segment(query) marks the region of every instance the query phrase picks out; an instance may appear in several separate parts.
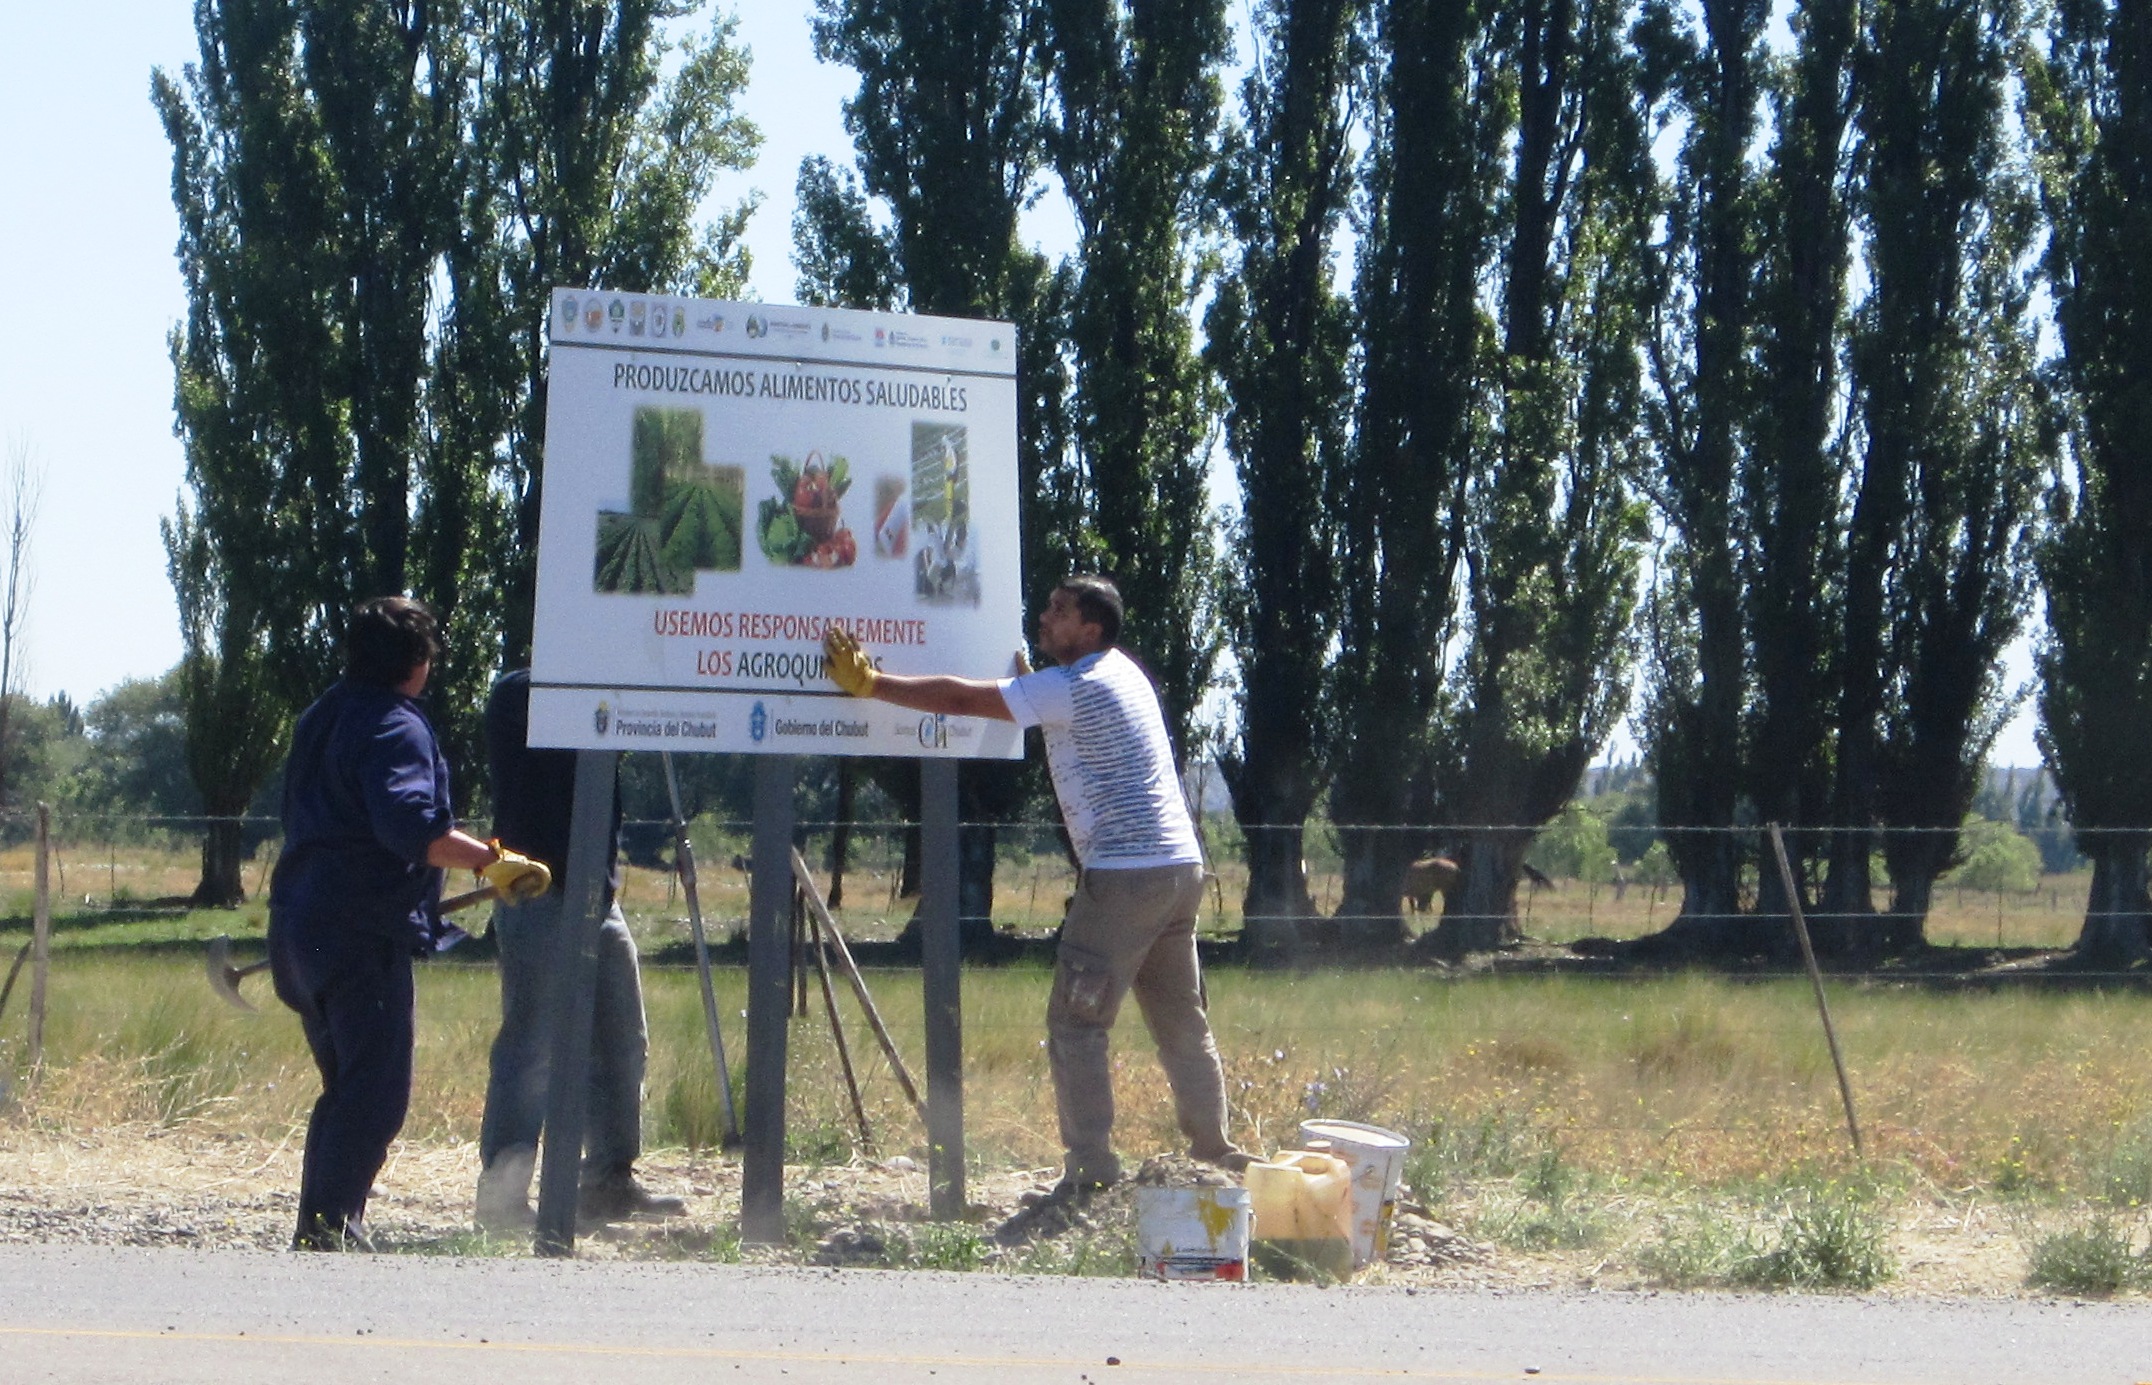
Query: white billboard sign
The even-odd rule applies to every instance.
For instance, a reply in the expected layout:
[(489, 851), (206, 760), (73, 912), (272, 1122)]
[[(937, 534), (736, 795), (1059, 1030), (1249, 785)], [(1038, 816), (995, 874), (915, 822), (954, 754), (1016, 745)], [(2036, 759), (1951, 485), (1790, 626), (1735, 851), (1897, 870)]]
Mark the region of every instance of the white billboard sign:
[(1010, 723), (927, 716), (841, 694), (823, 673), (822, 636), (832, 622), (848, 628), (885, 671), (1006, 676), (1022, 637), (1016, 450), (1015, 333), (1008, 323), (559, 289), (553, 294), (530, 721), (534, 746), (746, 753), (1020, 757), (1022, 737)]

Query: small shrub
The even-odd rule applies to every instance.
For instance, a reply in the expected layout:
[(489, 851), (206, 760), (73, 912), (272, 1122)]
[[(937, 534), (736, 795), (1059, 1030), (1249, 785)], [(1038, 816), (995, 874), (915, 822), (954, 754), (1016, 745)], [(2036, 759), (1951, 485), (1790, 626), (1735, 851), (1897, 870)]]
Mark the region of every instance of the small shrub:
[(1606, 1228), (1597, 1212), (1577, 1204), (1572, 1196), (1577, 1190), (1580, 1176), (1558, 1148), (1545, 1149), (1528, 1164), (1517, 1184), (1523, 1199), (1515, 1202), (1494, 1201), (1473, 1220), (1474, 1232), (1508, 1246), (1529, 1250), (1583, 1248), (1602, 1240)]
[(2105, 1173), (2103, 1194), (2106, 1201), (2118, 1208), (2128, 1209), (2152, 1206), (2152, 1119), (2121, 1131), (2109, 1156)]
[(117, 1051), (137, 1056), (147, 1087), (147, 1097), (156, 1120), (169, 1126), (197, 1116), (230, 1095), (243, 1079), (245, 1054), (210, 1032), (213, 1022), (203, 1018), (198, 1004), (186, 1004), (168, 996), (160, 996), (147, 1008), (129, 1017), (118, 1036)]
[(649, 1138), (653, 1144), (677, 1144), (692, 1152), (716, 1148), (721, 1144), (724, 1127), (720, 1096), (713, 1076), (703, 1069), (691, 1069), (675, 1073), (657, 1102), (657, 1120)]
[(1872, 1213), (1865, 1198), (1849, 1189), (1828, 1186), (1795, 1195), (1782, 1214), (1772, 1246), (1737, 1266), (1733, 1282), (1759, 1287), (1869, 1289), (1894, 1272), (1886, 1243), (1886, 1228)]
[(1733, 1283), (1737, 1269), (1762, 1253), (1747, 1229), (1708, 1209), (1677, 1218), (1661, 1219), (1658, 1239), (1642, 1249), (1637, 1257), (1640, 1270), (1655, 1283), (1668, 1288), (1695, 1288)]
[(894, 1268), (958, 1271), (976, 1270), (986, 1261), (987, 1244), (977, 1227), (961, 1223), (926, 1223), (886, 1228), (887, 1264)]
[(2039, 1236), (2029, 1248), (2028, 1284), (2066, 1294), (2111, 1295), (2134, 1283), (2152, 1281), (2152, 1266), (2143, 1255), (2133, 1254), (2130, 1229), (2104, 1210), (2065, 1228)]

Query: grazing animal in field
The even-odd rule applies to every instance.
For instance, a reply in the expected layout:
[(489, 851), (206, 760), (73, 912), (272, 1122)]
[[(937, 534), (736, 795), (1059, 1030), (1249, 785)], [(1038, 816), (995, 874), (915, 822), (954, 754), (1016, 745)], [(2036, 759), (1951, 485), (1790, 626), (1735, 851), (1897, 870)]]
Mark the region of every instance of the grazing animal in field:
[[(1405, 878), (1405, 897), (1417, 913), (1425, 913), (1430, 910), (1433, 897), (1437, 892), (1447, 897), (1459, 880), (1459, 868), (1455, 860), (1442, 856), (1429, 856), (1414, 861), (1408, 866)], [(1537, 868), (1527, 863), (1520, 863), (1520, 874), (1536, 888), (1553, 888), (1553, 881)]]
[(1446, 895), (1454, 889), (1459, 876), (1459, 868), (1453, 860), (1442, 856), (1430, 856), (1413, 861), (1407, 868), (1405, 879), (1405, 896), (1417, 913), (1428, 913), (1435, 893)]

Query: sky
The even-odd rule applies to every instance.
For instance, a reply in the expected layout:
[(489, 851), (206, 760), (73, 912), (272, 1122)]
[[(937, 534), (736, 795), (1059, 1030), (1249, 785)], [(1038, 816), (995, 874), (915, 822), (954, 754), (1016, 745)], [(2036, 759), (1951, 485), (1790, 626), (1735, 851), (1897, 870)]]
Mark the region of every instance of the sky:
[[(180, 641), (158, 524), (173, 513), (184, 479), (180, 446), (173, 434), (167, 337), (185, 314), (184, 293), (173, 254), (178, 232), (170, 197), (169, 150), (147, 95), (153, 68), (177, 71), (195, 56), (191, 0), (110, 0), (97, 6), (29, 3), (0, 4), (0, 50), (16, 57), (0, 97), (0, 258), (10, 273), (8, 329), (0, 330), (0, 450), (25, 450), (44, 482), (35, 528), (25, 685), (36, 698), (63, 692), (82, 705), (127, 679), (156, 676), (177, 662)], [(749, 226), (753, 296), (767, 302), (792, 302), (795, 275), (789, 259), (793, 177), (803, 156), (850, 154), (840, 104), (855, 88), (848, 71), (815, 60), (809, 30), (810, 0), (759, 0), (739, 7), (738, 37), (754, 58), (744, 109), (765, 134), (758, 166), (720, 181), (712, 202), (729, 206), (753, 191), (762, 201)], [(2029, 708), (2005, 731), (1993, 757), (1996, 764), (2038, 764)], [(1052, 247), (1068, 239), (1050, 201), (1029, 215), (1025, 234)], [(2009, 660), (2013, 684), (2029, 678), (2029, 658), (2022, 643)], [(1622, 734), (1610, 753), (1633, 754), (1633, 742)]]

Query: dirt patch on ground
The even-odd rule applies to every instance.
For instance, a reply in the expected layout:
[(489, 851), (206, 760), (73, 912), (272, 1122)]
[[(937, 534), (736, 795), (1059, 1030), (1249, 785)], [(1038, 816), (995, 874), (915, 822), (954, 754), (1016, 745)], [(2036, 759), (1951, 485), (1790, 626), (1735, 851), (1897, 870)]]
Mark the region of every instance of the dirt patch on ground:
[[(926, 1169), (910, 1158), (787, 1170), (787, 1245), (739, 1247), (739, 1165), (733, 1158), (661, 1150), (641, 1165), (650, 1186), (687, 1197), (689, 1215), (665, 1223), (614, 1225), (583, 1236), (577, 1253), (594, 1258), (708, 1259), (832, 1265), (1118, 1274), (1133, 1272), (1135, 1179), (1094, 1195), (1056, 1226), (1025, 1236), (995, 1234), (1033, 1209), (1053, 1185), (1056, 1169), (1010, 1169), (973, 1178), (968, 1220), (948, 1227), (929, 1221)], [(299, 1141), (133, 1126), (65, 1137), (16, 1127), (0, 1129), (0, 1242), (149, 1245), (280, 1250), (289, 1243), (299, 1168)], [(1360, 1282), (1415, 1286), (1620, 1289), (1653, 1287), (1638, 1254), (1662, 1208), (1633, 1202), (1608, 1209), (1606, 1231), (1584, 1250), (1520, 1250), (1471, 1235), (1472, 1202), (1447, 1208), (1403, 1204), (1387, 1262), (1362, 1272)], [(1940, 1196), (1892, 1209), (1895, 1274), (1878, 1292), (1916, 1298), (2025, 1295), (2026, 1244), (2036, 1228), (2024, 1209)], [(371, 1229), (384, 1251), (527, 1255), (524, 1240), (489, 1240), (471, 1226), (476, 1147), (406, 1143), (395, 1148), (370, 1210)]]

